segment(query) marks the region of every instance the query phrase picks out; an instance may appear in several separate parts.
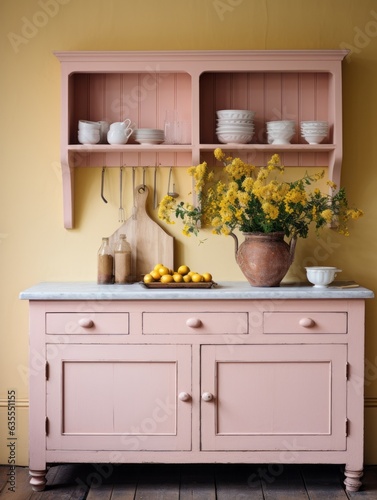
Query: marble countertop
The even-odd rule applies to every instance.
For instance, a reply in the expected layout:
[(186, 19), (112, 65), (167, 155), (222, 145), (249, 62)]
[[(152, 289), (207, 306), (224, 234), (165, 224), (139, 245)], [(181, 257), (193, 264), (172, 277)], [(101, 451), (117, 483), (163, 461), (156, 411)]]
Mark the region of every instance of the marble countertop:
[(99, 285), (93, 282), (44, 282), (31, 287), (20, 293), (20, 299), (29, 300), (211, 300), (264, 299), (366, 299), (374, 297), (374, 293), (370, 290), (351, 282), (334, 282), (326, 288), (315, 288), (307, 283), (283, 283), (278, 287), (271, 287), (265, 288), (253, 287), (247, 282), (240, 281), (238, 282), (220, 282), (211, 288), (179, 288), (149, 289), (140, 283), (125, 285)]

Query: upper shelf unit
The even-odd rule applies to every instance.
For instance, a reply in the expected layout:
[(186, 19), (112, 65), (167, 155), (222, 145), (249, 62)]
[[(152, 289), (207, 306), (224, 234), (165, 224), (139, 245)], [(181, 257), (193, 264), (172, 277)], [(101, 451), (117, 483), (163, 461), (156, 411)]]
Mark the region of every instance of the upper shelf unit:
[[(190, 166), (205, 160), (213, 164), (213, 149), (220, 146), (231, 153), (257, 165), (264, 165), (271, 154), (277, 152), (286, 166), (325, 166), (329, 168), (329, 177), (339, 185), (342, 154), (342, 93), (341, 64), (348, 51), (342, 50), (306, 51), (174, 51), (152, 52), (54, 52), (61, 64), (62, 109), (61, 114), (61, 156), (64, 196), (64, 223), (66, 228), (73, 228), (73, 172), (75, 167), (114, 166), (150, 166), (161, 165)], [(189, 144), (144, 146), (132, 142), (119, 146), (105, 144), (81, 145), (77, 139), (78, 120), (86, 120), (115, 122), (129, 118), (139, 128), (164, 128), (166, 110), (179, 113), (179, 119), (189, 124)], [(320, 145), (307, 145), (297, 133), (289, 145), (279, 146), (266, 144), (265, 122), (280, 119), (294, 120), (298, 131), (301, 120), (327, 120), (329, 124), (329, 135)], [(234, 145), (219, 144), (215, 134), (217, 109), (249, 109), (255, 111), (255, 134), (250, 144)]]

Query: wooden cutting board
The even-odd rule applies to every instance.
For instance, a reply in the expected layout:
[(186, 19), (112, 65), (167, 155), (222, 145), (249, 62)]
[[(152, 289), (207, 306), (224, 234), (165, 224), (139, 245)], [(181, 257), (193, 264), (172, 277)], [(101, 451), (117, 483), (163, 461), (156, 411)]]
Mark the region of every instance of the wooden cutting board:
[(146, 185), (138, 185), (134, 191), (134, 202), (133, 213), (110, 237), (110, 244), (113, 246), (118, 239), (120, 234), (125, 234), (131, 246), (133, 267), (133, 275), (136, 281), (140, 281), (143, 275), (148, 273), (153, 269), (156, 264), (161, 263), (174, 270), (174, 238), (167, 233), (162, 227), (151, 219), (147, 213), (146, 206), (149, 190)]

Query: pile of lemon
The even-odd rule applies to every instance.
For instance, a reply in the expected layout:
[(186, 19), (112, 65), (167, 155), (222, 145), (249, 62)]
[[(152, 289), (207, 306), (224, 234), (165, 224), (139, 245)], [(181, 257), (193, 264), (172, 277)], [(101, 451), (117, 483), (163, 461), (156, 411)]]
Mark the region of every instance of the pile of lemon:
[(151, 272), (145, 275), (143, 279), (144, 283), (160, 282), (165, 284), (174, 283), (187, 283), (194, 282), (192, 283), (208, 282), (212, 282), (212, 276), (210, 273), (206, 273), (200, 274), (191, 270), (187, 265), (182, 265), (175, 271), (169, 268), (162, 264), (157, 264)]

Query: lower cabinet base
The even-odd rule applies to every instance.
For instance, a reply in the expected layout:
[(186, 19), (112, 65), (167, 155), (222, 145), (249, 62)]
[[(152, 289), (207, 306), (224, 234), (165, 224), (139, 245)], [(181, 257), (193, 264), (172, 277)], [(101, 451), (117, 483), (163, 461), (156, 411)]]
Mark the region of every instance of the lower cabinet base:
[[(345, 477), (344, 483), (346, 491), (351, 492), (357, 492), (362, 485), (361, 478), (363, 475), (363, 469), (359, 470), (350, 470), (346, 464), (344, 473)], [(29, 469), (30, 479), (30, 483), (32, 490), (36, 492), (40, 492), (44, 490), (47, 482), (46, 479), (47, 470), (35, 470)]]
[(303, 464), (345, 464), (345, 489), (352, 492), (360, 488), (363, 471), (364, 379), (364, 300), (352, 300), (296, 299), (282, 297), (277, 300), (243, 299), (246, 292), (242, 289), (238, 298), (199, 300), (186, 295), (178, 300), (41, 300), (31, 302), (30, 395), (30, 483), (35, 492), (45, 489), (47, 464), (81, 463), (110, 464)]

